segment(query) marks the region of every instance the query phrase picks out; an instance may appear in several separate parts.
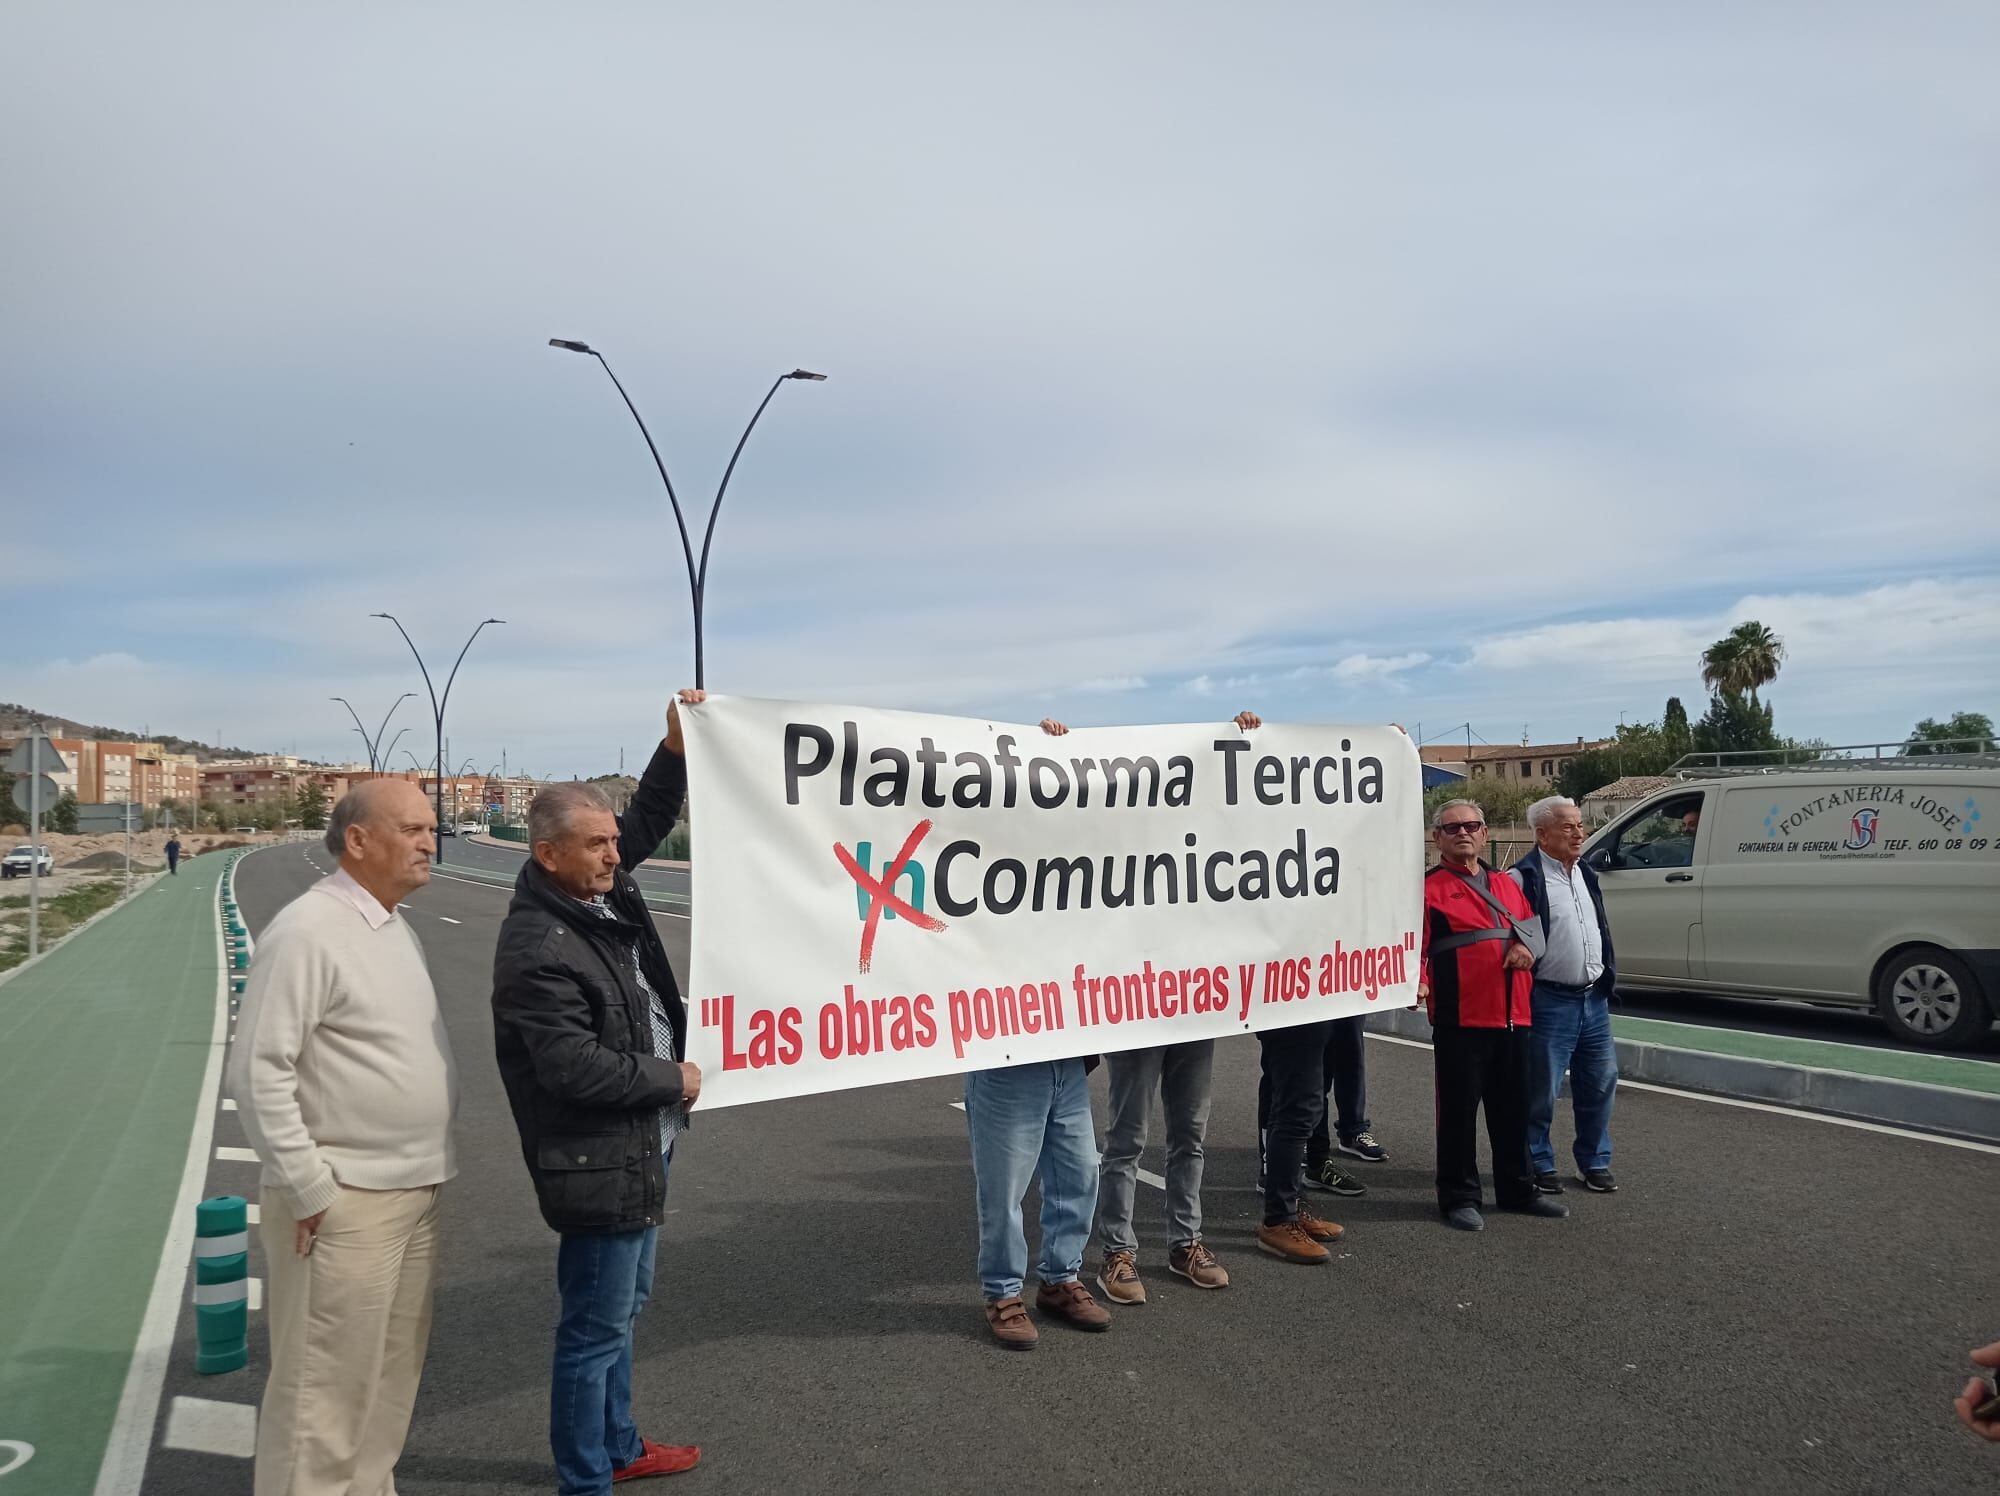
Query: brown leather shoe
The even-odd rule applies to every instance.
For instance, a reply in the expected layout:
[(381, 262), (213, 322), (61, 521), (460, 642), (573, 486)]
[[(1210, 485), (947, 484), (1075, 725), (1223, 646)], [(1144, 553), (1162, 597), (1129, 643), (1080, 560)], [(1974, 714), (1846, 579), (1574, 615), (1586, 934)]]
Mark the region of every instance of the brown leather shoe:
[(1307, 1265), (1325, 1263), (1331, 1255), (1295, 1221), (1276, 1225), (1259, 1225), (1256, 1234), (1258, 1247), (1269, 1254), (1290, 1262)]
[(1323, 1244), (1337, 1242), (1344, 1238), (1344, 1226), (1315, 1216), (1301, 1204), (1298, 1211), (1298, 1226), (1315, 1241)]
[(990, 1330), (1000, 1345), (1013, 1350), (1032, 1350), (1039, 1340), (1038, 1330), (1027, 1314), (1023, 1300), (1017, 1295), (1006, 1299), (986, 1301), (985, 1310)]
[(1203, 1241), (1196, 1239), (1191, 1244), (1172, 1247), (1169, 1257), (1169, 1271), (1185, 1278), (1195, 1286), (1204, 1289), (1216, 1289), (1228, 1287), (1229, 1276)]
[(1060, 1319), (1079, 1329), (1102, 1332), (1110, 1327), (1112, 1316), (1091, 1294), (1081, 1282), (1073, 1280), (1062, 1284), (1043, 1284), (1037, 1289), (1036, 1306), (1041, 1313)]
[(1136, 1270), (1136, 1253), (1121, 1249), (1106, 1252), (1097, 1280), (1099, 1288), (1111, 1302), (1122, 1305), (1140, 1305), (1147, 1303), (1147, 1294)]

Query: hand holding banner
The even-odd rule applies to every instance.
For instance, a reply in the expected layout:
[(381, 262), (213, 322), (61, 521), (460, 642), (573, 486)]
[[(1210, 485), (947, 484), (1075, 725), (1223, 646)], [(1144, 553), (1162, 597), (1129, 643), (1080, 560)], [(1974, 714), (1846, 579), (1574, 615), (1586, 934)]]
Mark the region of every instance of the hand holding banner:
[(683, 711), (695, 839), (689, 1057), (703, 1068), (704, 1108), (1200, 1038), (1351, 1015), (1384, 1000), (1406, 1007), (1415, 992), (1423, 865), (1418, 754), (1394, 728), (1268, 726), (1247, 732), (1230, 723), (1073, 730), (1059, 738), (1028, 727), (908, 713), (713, 697)]

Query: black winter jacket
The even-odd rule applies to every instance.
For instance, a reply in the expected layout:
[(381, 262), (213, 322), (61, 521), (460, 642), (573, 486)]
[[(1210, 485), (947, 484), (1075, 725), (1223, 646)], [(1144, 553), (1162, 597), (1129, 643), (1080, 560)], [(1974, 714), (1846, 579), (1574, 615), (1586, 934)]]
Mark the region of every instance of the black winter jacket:
[[(1578, 863), (1593, 904), (1600, 933), (1603, 973), (1592, 989), (1593, 993), (1616, 1000), (1616, 965), (1612, 936), (1596, 872), (1587, 864)], [(1549, 899), (1543, 855), (1537, 847), (1520, 859), (1511, 870), (1517, 877), (1546, 934), (1550, 923)]]
[(498, 1064), (545, 1222), (562, 1233), (608, 1233), (643, 1229), (662, 1220), (666, 1189), (659, 1110), (682, 1099), (680, 1066), (654, 1056), (650, 1004), (632, 972), (633, 945), (672, 1022), (677, 1056), (686, 1057), (687, 1012), (651, 914), (629, 870), (651, 855), (676, 819), (686, 787), (685, 761), (661, 745), (619, 823), (622, 865), (606, 898), (617, 918), (611, 921), (579, 910), (530, 855), (518, 878), (496, 951), (492, 1000)]

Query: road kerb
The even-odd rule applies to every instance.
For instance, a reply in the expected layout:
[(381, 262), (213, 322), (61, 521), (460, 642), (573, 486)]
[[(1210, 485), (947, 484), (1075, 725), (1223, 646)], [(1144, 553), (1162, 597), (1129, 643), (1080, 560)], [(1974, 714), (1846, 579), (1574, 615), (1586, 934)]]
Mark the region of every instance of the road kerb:
[[(1689, 1091), (1760, 1102), (1988, 1143), (2000, 1143), (2000, 1096), (1909, 1080), (1752, 1058), (1619, 1037), (1615, 1040), (1621, 1078)], [(1421, 1011), (1394, 1009), (1368, 1015), (1369, 1029), (1427, 1042), (1433, 1030)]]

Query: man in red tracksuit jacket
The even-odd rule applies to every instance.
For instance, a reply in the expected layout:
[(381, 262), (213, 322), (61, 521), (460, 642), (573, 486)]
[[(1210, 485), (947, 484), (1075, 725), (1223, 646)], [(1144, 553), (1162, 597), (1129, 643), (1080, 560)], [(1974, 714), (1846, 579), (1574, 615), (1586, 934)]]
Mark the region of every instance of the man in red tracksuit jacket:
[(1481, 860), (1489, 837), (1478, 805), (1455, 799), (1436, 810), (1431, 824), (1442, 862), (1427, 875), (1419, 998), (1427, 1003), (1434, 1030), (1438, 1203), (1448, 1225), (1465, 1231), (1484, 1230), (1477, 1146), (1478, 1113), (1483, 1100), (1492, 1155), (1496, 1203), (1500, 1209), (1547, 1217), (1567, 1217), (1568, 1206), (1535, 1190), (1528, 1146), (1527, 1111), (1532, 1053), (1531, 1024), (1532, 952), (1514, 935), (1511, 922), (1535, 920), (1532, 908), (1515, 880), (1497, 875)]

